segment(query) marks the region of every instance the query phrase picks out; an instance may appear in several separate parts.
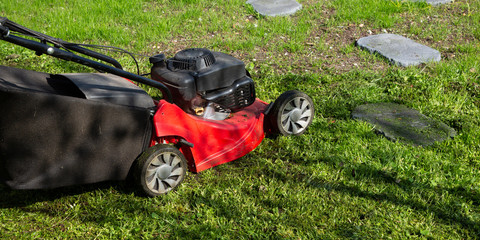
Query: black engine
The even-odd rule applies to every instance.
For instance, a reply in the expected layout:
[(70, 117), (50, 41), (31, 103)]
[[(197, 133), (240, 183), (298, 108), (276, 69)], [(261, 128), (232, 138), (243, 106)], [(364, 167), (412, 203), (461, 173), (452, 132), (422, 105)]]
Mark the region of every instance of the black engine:
[(248, 76), (243, 62), (229, 55), (219, 52), (213, 52), (207, 49), (201, 48), (193, 48), (180, 51), (172, 58), (166, 59), (165, 55), (161, 54), (150, 58), (150, 60), (153, 65), (151, 73), (152, 79), (164, 83), (172, 93), (174, 102), (186, 112), (198, 115), (203, 115), (205, 108), (209, 105), (214, 104), (217, 110), (235, 111), (250, 105), (255, 101), (255, 92), (253, 80)]

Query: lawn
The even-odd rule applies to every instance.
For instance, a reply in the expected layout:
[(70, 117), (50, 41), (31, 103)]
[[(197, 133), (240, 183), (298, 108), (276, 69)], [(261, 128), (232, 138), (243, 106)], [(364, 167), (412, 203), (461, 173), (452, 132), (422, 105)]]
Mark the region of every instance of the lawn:
[[(254, 151), (238, 160), (195, 174), (189, 173), (183, 183), (176, 191), (157, 198), (141, 197), (127, 182), (110, 182), (46, 190), (17, 191), (0, 185), (0, 239), (109, 239), (192, 238), (215, 239), (398, 239), (480, 239), (480, 76), (480, 1), (461, 0), (435, 7), (419, 2), (372, 0), (336, 0), (328, 1), (298, 0), (304, 8), (291, 17), (265, 17), (257, 14), (245, 0), (214, 1), (210, 0), (118, 0), (22, 1), (5, 0), (0, 2), (0, 15), (34, 30), (72, 42), (117, 46), (137, 54), (141, 73), (149, 73), (148, 57), (163, 52), (170, 58), (179, 50), (190, 47), (203, 47), (230, 54), (244, 61), (256, 84), (257, 96), (269, 103), (286, 90), (297, 89), (306, 92), (315, 102), (316, 114), (312, 125), (303, 136), (267, 139)], [(376, 134), (371, 125), (352, 119), (351, 112), (358, 105), (378, 102), (392, 102), (406, 105), (429, 117), (442, 121), (457, 131), (457, 137), (426, 147), (414, 146), (389, 140)], [(361, 37), (385, 32), (402, 35), (442, 52), (441, 62), (405, 68), (390, 65), (387, 60), (355, 47), (355, 41)], [(0, 45), (0, 64), (50, 73), (90, 72), (94, 70), (75, 64), (37, 55), (33, 52), (2, 41)], [(113, 54), (128, 71), (137, 72), (136, 66), (129, 56)], [(154, 96), (158, 92), (147, 89)]]

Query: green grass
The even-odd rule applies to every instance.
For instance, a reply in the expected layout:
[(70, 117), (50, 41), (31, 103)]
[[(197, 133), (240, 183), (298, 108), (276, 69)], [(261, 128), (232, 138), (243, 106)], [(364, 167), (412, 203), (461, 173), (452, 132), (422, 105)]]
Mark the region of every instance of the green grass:
[[(105, 239), (171, 238), (238, 239), (359, 239), (475, 239), (480, 237), (480, 49), (480, 2), (462, 0), (436, 7), (421, 3), (376, 0), (360, 1), (324, 1), (302, 0), (303, 9), (291, 17), (261, 17), (244, 0), (220, 1), (193, 0), (125, 1), (73, 1), (0, 1), (0, 15), (33, 29), (72, 42), (113, 45), (148, 56), (163, 52), (169, 57), (179, 50), (189, 47), (205, 47), (231, 54), (245, 62), (256, 83), (258, 97), (271, 102), (284, 90), (301, 89), (313, 98), (317, 112), (313, 123), (306, 135), (265, 140), (255, 151), (240, 159), (197, 174), (190, 174), (177, 191), (155, 199), (139, 197), (128, 183), (111, 182), (49, 190), (15, 191), (0, 185), (0, 239), (72, 238)], [(404, 104), (453, 127), (459, 133), (455, 138), (427, 147), (418, 147), (390, 141), (374, 133), (371, 125), (351, 119), (351, 111), (358, 105), (376, 102), (394, 102)], [(360, 37), (385, 32), (403, 35), (442, 52), (442, 61), (417, 67), (401, 68), (391, 65), (384, 59), (355, 47), (353, 42)], [(5, 42), (0, 42), (0, 64), (53, 73), (94, 71), (78, 65), (35, 54)], [(127, 56), (117, 56), (128, 71), (136, 71), (134, 63)], [(142, 74), (149, 71), (148, 59), (142, 58), (140, 64)]]

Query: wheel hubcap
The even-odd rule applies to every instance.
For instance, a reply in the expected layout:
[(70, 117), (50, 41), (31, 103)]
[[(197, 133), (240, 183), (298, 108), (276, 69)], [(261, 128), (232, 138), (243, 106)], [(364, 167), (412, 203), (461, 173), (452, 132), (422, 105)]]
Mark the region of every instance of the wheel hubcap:
[(281, 124), (284, 131), (290, 134), (297, 134), (305, 131), (309, 124), (311, 120), (312, 116), (311, 104), (308, 100), (302, 97), (296, 97), (287, 103), (284, 108), (281, 115)]
[(157, 177), (161, 179), (162, 180), (167, 179), (170, 175), (172, 168), (172, 167), (168, 165), (164, 165), (159, 167), (158, 168), (156, 172), (157, 176)]
[(292, 122), (296, 123), (297, 122), (300, 120), (301, 116), (302, 113), (300, 109), (297, 109), (299, 108), (293, 110), (288, 114), (291, 116), (289, 116)]

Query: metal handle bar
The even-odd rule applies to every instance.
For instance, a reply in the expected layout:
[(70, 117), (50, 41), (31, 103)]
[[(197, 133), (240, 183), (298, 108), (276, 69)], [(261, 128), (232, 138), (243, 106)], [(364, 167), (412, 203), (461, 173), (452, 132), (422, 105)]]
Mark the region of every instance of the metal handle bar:
[(79, 46), (65, 41), (61, 39), (52, 37), (42, 33), (34, 31), (23, 26), (15, 22), (9, 20), (5, 17), (0, 17), (0, 24), (8, 28), (12, 32), (17, 32), (29, 36), (36, 38), (43, 42), (49, 42), (55, 45), (61, 46), (63, 48), (71, 50), (97, 59), (111, 64), (117, 68), (123, 69), (121, 65), (118, 61), (111, 57)]
[(110, 66), (96, 61), (79, 56), (71, 52), (65, 51), (55, 47), (42, 43), (20, 37), (12, 35), (7, 27), (0, 24), (0, 38), (6, 41), (35, 51), (38, 55), (45, 54), (50, 55), (57, 58), (78, 63), (95, 69), (113, 74), (129, 79), (133, 81), (151, 86), (161, 90), (164, 96), (163, 96), (168, 102), (173, 103), (173, 99), (172, 95), (170, 91), (165, 85), (160, 82), (155, 81), (151, 79), (128, 72), (121, 69)]

